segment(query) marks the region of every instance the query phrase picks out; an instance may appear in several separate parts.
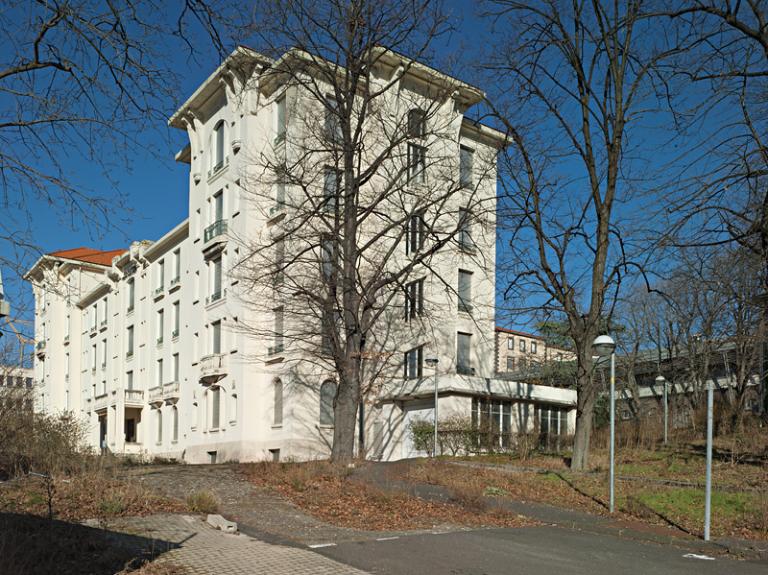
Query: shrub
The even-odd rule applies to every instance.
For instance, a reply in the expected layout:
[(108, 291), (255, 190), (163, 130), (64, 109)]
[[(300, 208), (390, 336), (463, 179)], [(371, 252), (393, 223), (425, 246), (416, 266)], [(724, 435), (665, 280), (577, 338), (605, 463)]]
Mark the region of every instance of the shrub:
[(219, 503), (215, 495), (209, 491), (197, 491), (189, 495), (186, 500), (189, 510), (198, 513), (217, 513)]
[(424, 420), (413, 420), (410, 425), (410, 432), (412, 441), (414, 448), (420, 451), (426, 451), (430, 457), (433, 455), (434, 439), (434, 423)]

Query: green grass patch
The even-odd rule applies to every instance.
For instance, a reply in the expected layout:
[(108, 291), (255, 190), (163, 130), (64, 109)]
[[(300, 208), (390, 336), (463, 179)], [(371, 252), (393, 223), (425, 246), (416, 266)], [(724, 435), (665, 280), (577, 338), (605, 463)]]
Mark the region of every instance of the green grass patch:
[[(634, 494), (636, 498), (649, 507), (665, 515), (672, 517), (694, 518), (703, 515), (704, 509), (704, 490), (685, 488), (665, 488), (653, 492), (641, 491)], [(712, 492), (712, 514), (720, 517), (736, 519), (742, 517), (754, 505), (754, 496), (747, 493), (734, 493)]]

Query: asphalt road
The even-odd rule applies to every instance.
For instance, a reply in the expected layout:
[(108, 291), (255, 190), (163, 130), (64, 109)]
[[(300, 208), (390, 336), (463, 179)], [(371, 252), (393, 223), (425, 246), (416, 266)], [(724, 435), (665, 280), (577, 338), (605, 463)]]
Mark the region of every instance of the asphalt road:
[(768, 562), (742, 561), (717, 556), (712, 560), (684, 557), (689, 551), (661, 545), (554, 527), (532, 527), (516, 529), (495, 529), (408, 536), (395, 539), (348, 542), (315, 549), (319, 553), (352, 566), (380, 575), (464, 575), (555, 574), (559, 575), (578, 574), (600, 575), (693, 574), (697, 575), (720, 574), (768, 574)]

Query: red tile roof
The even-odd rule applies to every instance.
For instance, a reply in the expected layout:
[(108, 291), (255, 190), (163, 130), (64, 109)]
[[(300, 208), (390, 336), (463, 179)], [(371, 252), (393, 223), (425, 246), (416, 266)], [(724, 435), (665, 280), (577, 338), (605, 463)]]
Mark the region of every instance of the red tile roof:
[(123, 254), (127, 250), (121, 249), (105, 251), (83, 247), (53, 252), (47, 255), (101, 265), (106, 266), (111, 265), (112, 259), (116, 256)]

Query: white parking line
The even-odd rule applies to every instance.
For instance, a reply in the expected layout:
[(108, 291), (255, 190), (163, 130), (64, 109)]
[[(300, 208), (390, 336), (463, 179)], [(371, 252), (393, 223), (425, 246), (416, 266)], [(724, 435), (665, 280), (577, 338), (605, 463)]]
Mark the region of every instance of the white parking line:
[(314, 544), (308, 545), (308, 547), (314, 549), (327, 547), (336, 546), (336, 543), (322, 543), (318, 544)]
[(714, 561), (715, 559), (716, 558), (705, 555), (702, 555), (698, 554), (689, 553), (682, 556), (685, 558), (696, 559), (701, 560), (705, 560)]
[(385, 537), (377, 538), (376, 541), (386, 541), (395, 540), (399, 539), (399, 536), (393, 536), (389, 537)]

